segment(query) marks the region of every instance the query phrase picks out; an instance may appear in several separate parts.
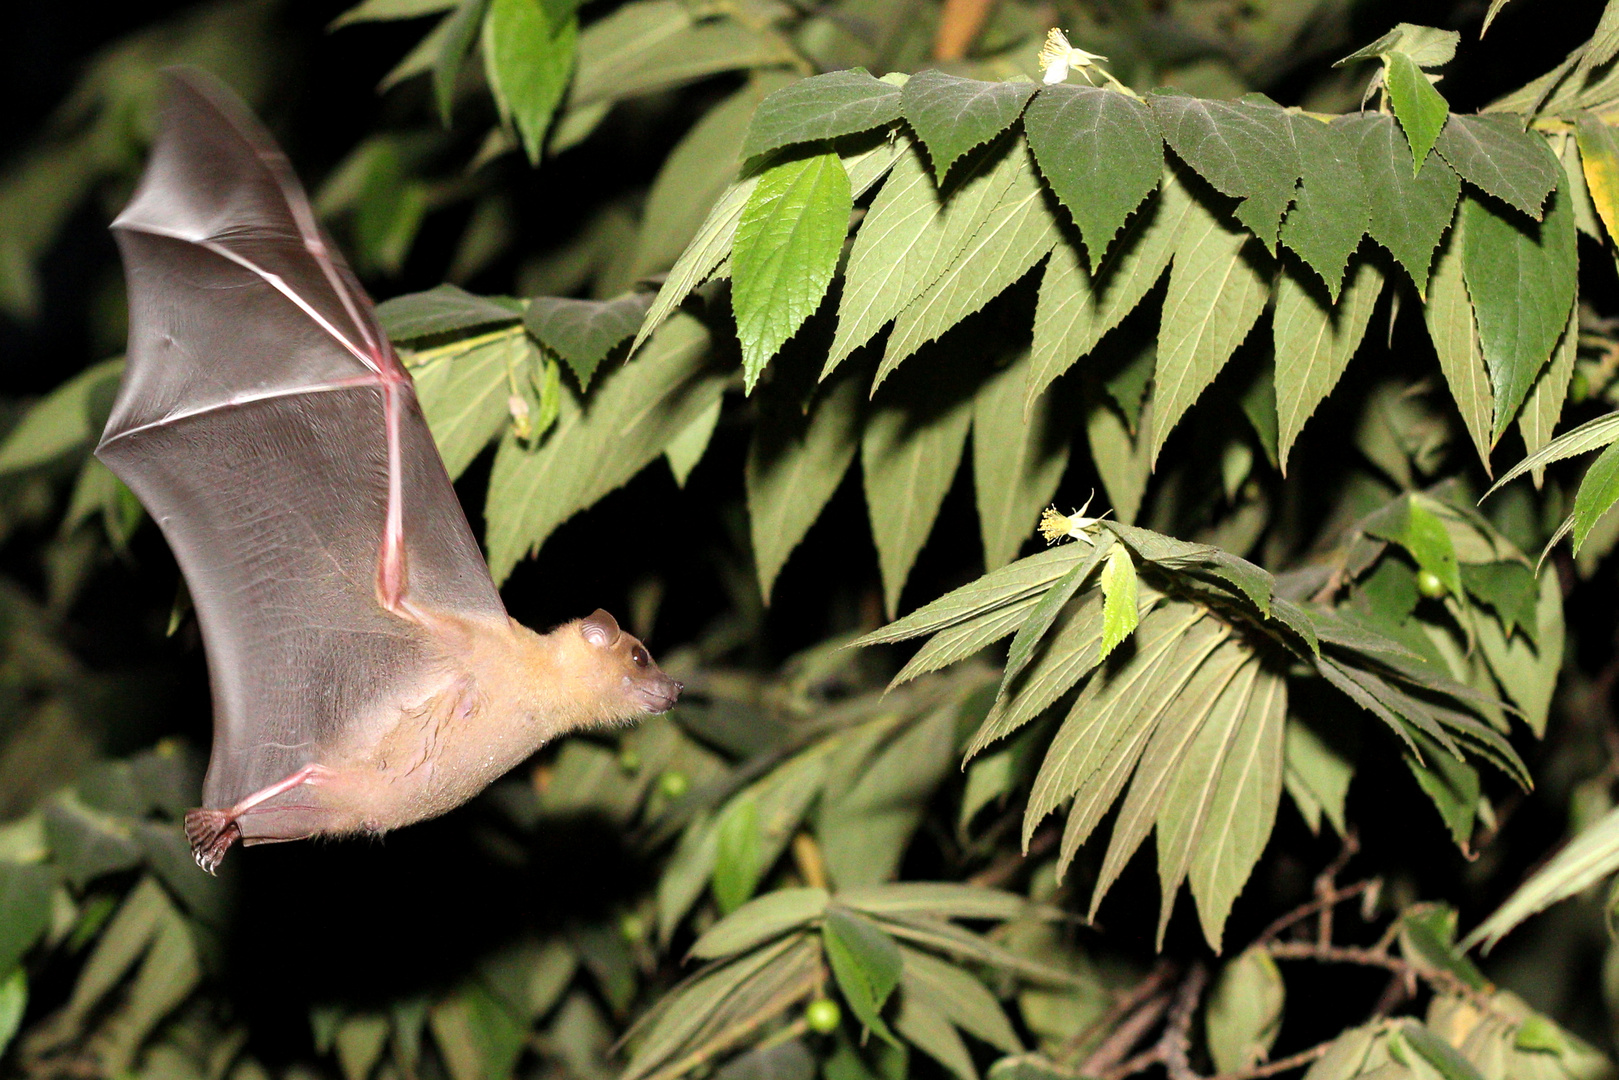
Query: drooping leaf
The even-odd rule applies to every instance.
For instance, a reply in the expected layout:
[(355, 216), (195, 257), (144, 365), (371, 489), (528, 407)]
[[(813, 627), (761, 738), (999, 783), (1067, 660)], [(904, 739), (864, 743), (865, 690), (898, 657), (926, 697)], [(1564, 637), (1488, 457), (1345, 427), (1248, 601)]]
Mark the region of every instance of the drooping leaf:
[(1564, 331), (1577, 289), (1576, 233), (1567, 197), (1556, 192), (1546, 206), (1545, 218), (1538, 225), (1503, 215), (1479, 199), (1467, 197), (1462, 203), (1462, 260), (1467, 289), (1473, 303), (1480, 341), (1491, 374), (1496, 406), (1493, 438), (1498, 438), (1510, 423)]
[(447, 128), (450, 124), (455, 94), (466, 55), (477, 38), (491, 0), (461, 0), (443, 22), (443, 33), (438, 52), (432, 62), (434, 100), (441, 120)]
[(737, 182), (726, 191), (716, 203), (694, 239), (681, 255), (667, 276), (633, 341), (630, 351), (633, 356), (651, 335), (679, 306), (691, 292), (717, 270), (729, 254), (741, 215), (758, 183), (758, 174)]
[(588, 387), (597, 367), (614, 348), (630, 338), (641, 325), (652, 302), (652, 297), (649, 293), (631, 292), (610, 300), (602, 301), (541, 297), (531, 300), (523, 321), (528, 333), (568, 363), (582, 389)]
[(1504, 201), (1539, 222), (1548, 195), (1560, 184), (1561, 166), (1540, 135), (1524, 131), (1518, 119), (1498, 115), (1468, 116), (1451, 113), (1434, 146), (1460, 176), (1486, 193)]
[(1210, 1055), (1220, 1073), (1231, 1073), (1250, 1068), (1266, 1060), (1280, 1030), (1285, 1000), (1285, 986), (1275, 960), (1262, 948), (1251, 948), (1229, 962), (1223, 967), (1211, 993), (1205, 1019), (1206, 1036)]
[(1582, 112), (1575, 118), (1581, 169), (1592, 202), (1610, 237), (1619, 236), (1619, 140), (1610, 126), (1588, 112)]
[(716, 834), (716, 856), (712, 876), (712, 891), (722, 915), (732, 914), (751, 898), (765, 869), (760, 840), (760, 817), (758, 801), (748, 793), (731, 800), (719, 817)]
[(72, 450), (88, 445), (105, 422), (124, 366), (122, 358), (101, 362), (65, 382), (29, 409), (0, 445), (0, 474), (12, 473), (43, 465)]
[(1134, 631), (1138, 623), (1138, 593), (1135, 566), (1128, 549), (1123, 544), (1115, 544), (1103, 565), (1100, 583), (1104, 598), (1099, 656), (1098, 660), (1105, 659), (1108, 654)]
[(1049, 503), (1068, 464), (1069, 446), (1048, 398), (1043, 398), (1025, 421), (1023, 403), (1029, 361), (1026, 353), (982, 386), (975, 398), (973, 424), (973, 475), (986, 570), (993, 570), (1010, 563), (1033, 532), (1041, 509)]
[(898, 947), (890, 936), (867, 917), (834, 906), (827, 911), (822, 927), (822, 938), (828, 961), (845, 999), (861, 1023), (888, 1042), (897, 1044), (897, 1040), (881, 1017), (882, 1008), (899, 983), (903, 963)]
[(731, 257), (733, 283), (732, 300), (742, 352), (745, 391), (751, 393), (766, 363), (818, 307), (830, 283), (847, 229), (853, 199), (848, 174), (837, 154), (829, 152), (786, 161), (763, 172), (743, 211), (736, 230)]
[(1424, 318), (1450, 392), (1486, 472), (1490, 471), (1489, 454), (1493, 441), (1495, 403), (1474, 314), (1474, 309), (1464, 278), (1465, 243), (1460, 234), (1467, 227), (1463, 215), (1458, 215), (1457, 222), (1441, 251), (1428, 284)]
[(1154, 426), (1152, 456), (1154, 462), (1178, 421), (1216, 377), (1257, 320), (1268, 299), (1269, 287), (1248, 249), (1250, 237), (1220, 220), (1193, 199), (1175, 250), (1158, 339)]
[(510, 332), (472, 341), (466, 350), (434, 350), (410, 361), (417, 397), (449, 476), (455, 480), (500, 433), (510, 420), (509, 398), (518, 375), (527, 380), (530, 367), (538, 361), (537, 349), (516, 329)]
[(901, 979), (904, 995), (924, 1000), (956, 1026), (1007, 1053), (1018, 1053), (1023, 1048), (1005, 1013), (993, 995), (979, 980), (962, 968), (920, 950), (901, 946), (903, 967)]
[(1480, 784), (1477, 771), (1421, 734), (1417, 732), (1414, 737), (1423, 751), (1421, 759), (1409, 753), (1404, 759), (1422, 791), (1430, 798), (1457, 847), (1468, 852), (1480, 793)]
[(1221, 193), (1244, 200), (1235, 211), (1238, 218), (1269, 249), (1274, 249), (1281, 218), (1294, 197), (1302, 166), (1292, 131), (1292, 117), (1274, 104), (1210, 100), (1159, 90), (1147, 98), (1168, 144), (1182, 160)]
[(1386, 59), (1385, 80), (1390, 102), (1409, 143), (1413, 162), (1413, 176), (1421, 170), (1449, 115), (1449, 105), (1412, 58), (1404, 53), (1391, 52)]
[(929, 68), (912, 76), (904, 85), (901, 95), (901, 112), (928, 152), (936, 181), (941, 184), (950, 167), (968, 151), (1000, 135), (1018, 119), (1037, 86), (1031, 82), (990, 82), (962, 78)]
[[(1569, 322), (1553, 354), (1551, 363), (1541, 372), (1531, 390), (1519, 415), (1519, 428), (1528, 456), (1535, 456), (1551, 442), (1553, 431), (1560, 420), (1577, 359), (1578, 343), (1578, 304), (1570, 312)], [(1543, 476), (1543, 468), (1532, 468), (1534, 482), (1539, 485)]]
[(1333, 302), (1338, 300), (1346, 264), (1369, 226), (1370, 205), (1358, 161), (1360, 142), (1354, 129), (1339, 121), (1327, 125), (1300, 115), (1291, 124), (1302, 173), (1302, 184), (1281, 228), (1281, 242), (1300, 255), (1322, 279)]
[(1581, 892), (1619, 869), (1619, 809), (1615, 809), (1591, 824), (1571, 840), (1514, 892), (1502, 905), (1461, 941), (1460, 948), (1467, 949), (1482, 943), (1486, 952), (1522, 921), (1557, 902)]
[(1307, 420), (1339, 381), (1360, 344), (1383, 287), (1383, 276), (1372, 262), (1361, 262), (1355, 267), (1349, 285), (1335, 304), (1328, 305), (1324, 296), (1298, 279), (1296, 272), (1285, 264), (1278, 278), (1273, 323), (1278, 457), (1284, 475), (1292, 447)]
[(1295, 717), (1286, 721), (1284, 784), (1313, 832), (1319, 832), (1319, 819), (1323, 815), (1341, 836), (1346, 830), (1345, 806), (1349, 785), (1354, 775), (1354, 763), (1309, 726)]
[(502, 119), (515, 126), (531, 164), (538, 164), (545, 150), (545, 135), (568, 82), (573, 67), (578, 25), (571, 11), (554, 21), (541, 0), (491, 0), (483, 26), (482, 50), (488, 82)]
[(970, 1053), (960, 1036), (945, 1014), (925, 999), (913, 994), (901, 994), (901, 1005), (894, 1024), (906, 1039), (933, 1058), (958, 1080), (980, 1080)]
[(1537, 737), (1543, 737), (1553, 694), (1563, 660), (1565, 631), (1562, 608), (1561, 587), (1555, 574), (1546, 573), (1537, 582), (1531, 581), (1527, 599), (1533, 604), (1528, 623), (1520, 625), (1518, 635), (1509, 634), (1495, 619), (1476, 619), (1478, 643), (1492, 674), (1504, 693), (1520, 710), (1525, 723)]
[(1576, 555), (1596, 522), (1619, 500), (1619, 443), (1606, 448), (1590, 465), (1581, 481), (1576, 497), (1573, 514), (1573, 544)]
[(777, 91), (760, 103), (743, 144), (742, 157), (751, 158), (791, 144), (829, 139), (886, 125), (899, 118), (901, 110), (901, 88), (873, 77), (863, 69), (855, 68), (811, 77)]
[(1152, 111), (1138, 99), (1110, 90), (1061, 84), (1043, 87), (1023, 116), (1026, 136), (1041, 172), (1078, 227), (1092, 268), (1100, 268), (1112, 242), (1126, 221), (1158, 184), (1163, 171), (1162, 137)]
[(1137, 431), (1133, 434), (1114, 408), (1103, 400), (1090, 403), (1086, 420), (1086, 436), (1092, 460), (1117, 520), (1127, 524), (1134, 523), (1140, 510), (1151, 474), (1150, 447), (1153, 429), (1152, 402), (1148, 402), (1142, 411)]
[(523, 313), (520, 307), (507, 300), (476, 296), (449, 282), (424, 292), (402, 295), (383, 302), (377, 306), (376, 313), (384, 331), (393, 341), (409, 341), (429, 336), (510, 324), (523, 320)]
[(1401, 137), (1392, 118), (1375, 114), (1365, 114), (1334, 121), (1360, 136), (1359, 160), (1369, 205), (1368, 233), (1403, 265), (1421, 295), (1425, 295), (1435, 248), (1452, 221), (1461, 186), (1456, 175), (1440, 156), (1431, 154), (1414, 177), (1403, 168)]

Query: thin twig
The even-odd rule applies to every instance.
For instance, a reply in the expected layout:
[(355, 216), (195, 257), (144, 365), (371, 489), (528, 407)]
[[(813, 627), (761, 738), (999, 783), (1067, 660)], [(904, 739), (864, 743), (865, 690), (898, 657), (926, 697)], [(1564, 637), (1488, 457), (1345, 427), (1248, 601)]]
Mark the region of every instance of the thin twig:
[(1254, 941), (1253, 945), (1265, 945), (1276, 939), (1284, 931), (1326, 908), (1353, 898), (1381, 883), (1376, 878), (1363, 880), (1341, 888), (1325, 896), (1320, 896), (1277, 918)]
[[(1098, 1031), (1111, 1028), (1137, 1009), (1144, 1002), (1158, 994), (1177, 969), (1173, 962), (1161, 959), (1148, 975), (1114, 1002), (1105, 1014), (1068, 1039), (1054, 1056), (1057, 1062), (1069, 1062)], [(1101, 1047), (1085, 1061), (1088, 1066), (1100, 1051)], [(1130, 1048), (1126, 1046), (1119, 1055)]]
[[(1115, 1080), (1132, 1074), (1147, 1066), (1136, 1067), (1135, 1058), (1111, 1069), (1161, 1018), (1170, 1004), (1170, 994), (1163, 993), (1149, 999), (1119, 1025), (1108, 1037), (1079, 1067), (1080, 1075), (1097, 1077), (1101, 1080)], [(1147, 1064), (1158, 1060), (1155, 1055)]]
[(1053, 825), (1039, 831), (1032, 837), (1026, 853), (1008, 852), (1001, 855), (987, 867), (968, 879), (969, 884), (985, 887), (1001, 887), (1033, 858), (1043, 855), (1057, 843), (1059, 832)]
[(1191, 1067), (1189, 1057), (1191, 1023), (1208, 979), (1208, 970), (1201, 962), (1193, 966), (1179, 988), (1159, 1044), (1166, 1070), (1171, 1080), (1202, 1080)]
[(1219, 1074), (1209, 1080), (1260, 1080), (1312, 1063), (1325, 1055), (1336, 1040), (1331, 1039), (1294, 1054), (1260, 1065), (1230, 1073)]
[(1336, 878), (1358, 852), (1360, 847), (1357, 834), (1351, 829), (1344, 834), (1339, 852), (1328, 866), (1317, 876), (1314, 886), (1317, 899), (1324, 901), (1319, 910), (1317, 937), (1318, 944), (1325, 946), (1332, 944), (1333, 916), (1337, 900)]

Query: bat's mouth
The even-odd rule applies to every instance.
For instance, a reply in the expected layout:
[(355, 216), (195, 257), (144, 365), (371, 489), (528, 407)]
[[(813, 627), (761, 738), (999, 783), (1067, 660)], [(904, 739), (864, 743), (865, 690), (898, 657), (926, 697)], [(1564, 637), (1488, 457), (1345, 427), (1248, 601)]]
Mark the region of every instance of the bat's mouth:
[(684, 685), (675, 680), (666, 677), (650, 684), (644, 683), (635, 686), (635, 692), (645, 709), (650, 713), (661, 713), (666, 712), (675, 705)]

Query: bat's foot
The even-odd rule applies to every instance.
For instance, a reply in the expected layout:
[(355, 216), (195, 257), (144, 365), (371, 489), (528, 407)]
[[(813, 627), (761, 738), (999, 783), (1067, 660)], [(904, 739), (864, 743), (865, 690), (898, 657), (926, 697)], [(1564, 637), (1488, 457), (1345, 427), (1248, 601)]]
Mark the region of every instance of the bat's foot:
[(228, 810), (193, 809), (186, 814), (184, 820), (185, 835), (190, 843), (195, 861), (206, 872), (214, 874), (229, 848), (242, 837), (235, 814)]

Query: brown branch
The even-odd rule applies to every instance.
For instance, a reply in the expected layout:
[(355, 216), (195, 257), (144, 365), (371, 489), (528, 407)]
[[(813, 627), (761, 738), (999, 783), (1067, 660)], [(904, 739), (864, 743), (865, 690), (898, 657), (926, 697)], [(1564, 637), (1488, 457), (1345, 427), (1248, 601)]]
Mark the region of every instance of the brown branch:
[[(1058, 1062), (1066, 1062), (1076, 1055), (1096, 1032), (1111, 1028), (1137, 1009), (1149, 999), (1157, 996), (1167, 981), (1174, 975), (1177, 967), (1169, 960), (1160, 960), (1152, 972), (1114, 1002), (1105, 1014), (1068, 1039), (1054, 1056)], [(1100, 1047), (1085, 1061), (1088, 1066), (1101, 1051)], [(1130, 1047), (1126, 1046), (1117, 1052), (1119, 1057)]]
[(1405, 980), (1408, 995), (1414, 994), (1417, 980), (1423, 980), (1448, 993), (1467, 998), (1483, 1011), (1496, 1016), (1504, 1016), (1490, 995), (1473, 987), (1450, 972), (1435, 968), (1421, 967), (1377, 949), (1337, 946), (1321, 946), (1317, 943), (1272, 943), (1266, 947), (1272, 957), (1278, 959), (1306, 959), (1330, 963), (1344, 963), (1383, 968)]
[(1207, 967), (1199, 963), (1194, 965), (1179, 988), (1164, 1031), (1159, 1041), (1165, 1067), (1171, 1080), (1202, 1080), (1190, 1066), (1189, 1057), (1191, 1023), (1208, 978)]
[(1119, 1025), (1108, 1037), (1078, 1068), (1081, 1076), (1097, 1077), (1101, 1080), (1113, 1080), (1130, 1075), (1158, 1060), (1156, 1047), (1147, 1053), (1151, 1060), (1137, 1067), (1135, 1057), (1120, 1066), (1114, 1066), (1160, 1019), (1170, 1005), (1170, 995), (1164, 993), (1151, 998)]
[(1230, 1073), (1219, 1074), (1209, 1080), (1260, 1080), (1312, 1063), (1325, 1055), (1337, 1039), (1331, 1039), (1294, 1054), (1260, 1065)]

